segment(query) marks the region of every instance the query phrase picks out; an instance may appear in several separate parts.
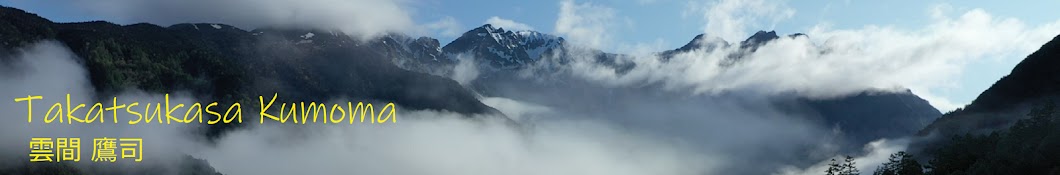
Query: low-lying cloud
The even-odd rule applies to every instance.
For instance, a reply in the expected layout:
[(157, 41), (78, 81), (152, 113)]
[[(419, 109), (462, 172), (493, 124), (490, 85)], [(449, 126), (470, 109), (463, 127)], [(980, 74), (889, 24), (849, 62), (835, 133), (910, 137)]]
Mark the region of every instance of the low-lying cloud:
[[(884, 163), (888, 162), (891, 155), (898, 152), (906, 150), (909, 143), (908, 138), (902, 138), (893, 140), (883, 139), (877, 140), (865, 145), (864, 150), (864, 154), (860, 155), (850, 155), (855, 163), (855, 167), (863, 174), (867, 174), (873, 172)], [(830, 164), (833, 159), (840, 163), (846, 158), (843, 156), (836, 156), (830, 159), (820, 162), (808, 167), (802, 168), (794, 166), (784, 167), (773, 175), (819, 175), (828, 170)]]
[(479, 75), (478, 64), (476, 64), (475, 59), (469, 54), (458, 54), (456, 60), (459, 62), (455, 66), (451, 75), (450, 74), (450, 78), (456, 81), (460, 84), (465, 86), (469, 86), (471, 82), (476, 79)]
[[(106, 99), (100, 103), (111, 104), (113, 97), (98, 98), (88, 78), (88, 71), (76, 60), (80, 60), (61, 43), (50, 41), (44, 41), (16, 51), (7, 58), (0, 58), (0, 85), (0, 97), (7, 99), (0, 103), (0, 111), (4, 111), (3, 120), (0, 124), (0, 152), (0, 168), (10, 168), (28, 160), (29, 147), (26, 146), (32, 137), (58, 138), (82, 138), (81, 162), (91, 162), (92, 139), (102, 137), (117, 138), (126, 137), (143, 138), (143, 154), (146, 161), (138, 165), (120, 161), (116, 164), (110, 164), (113, 168), (99, 170), (103, 172), (142, 172), (145, 168), (138, 168), (144, 165), (161, 167), (164, 172), (177, 171), (176, 167), (165, 165), (171, 162), (180, 160), (184, 151), (195, 150), (201, 146), (198, 137), (191, 135), (201, 126), (180, 124), (168, 125), (155, 123), (132, 125), (127, 124), (129, 116), (120, 116), (116, 125), (109, 116), (103, 116), (105, 123), (77, 123), (71, 124), (61, 123), (43, 124), (44, 113), (55, 103), (59, 102), (63, 103), (62, 111), (66, 109), (66, 95), (70, 94), (70, 104), (89, 104), (72, 115), (83, 117), (97, 99)], [(116, 95), (119, 104), (135, 102), (148, 103), (164, 102), (164, 94), (156, 94), (133, 90)], [(23, 98), (30, 95), (43, 96), (41, 100), (33, 100), (33, 123), (23, 123), (27, 118), (27, 102), (15, 102), (10, 99)], [(196, 101), (184, 95), (175, 94), (170, 97), (171, 103), (192, 103)], [(144, 106), (139, 106), (135, 110), (142, 111)], [(90, 164), (75, 164), (82, 167)]]
[(640, 136), (593, 122), (570, 120), (542, 121), (527, 125), (511, 125), (503, 120), (467, 120), (466, 116), (445, 112), (423, 111), (402, 112), (402, 122), (390, 125), (343, 126), (325, 126), (299, 131), (281, 125), (265, 126), (249, 130), (235, 132), (218, 142), (217, 148), (202, 152), (202, 156), (211, 162), (220, 172), (236, 174), (294, 174), (310, 172), (317, 174), (444, 174), (458, 175), (477, 174), (608, 174), (699, 174), (711, 164), (698, 160), (700, 156), (681, 151), (681, 147), (668, 144), (663, 141)]

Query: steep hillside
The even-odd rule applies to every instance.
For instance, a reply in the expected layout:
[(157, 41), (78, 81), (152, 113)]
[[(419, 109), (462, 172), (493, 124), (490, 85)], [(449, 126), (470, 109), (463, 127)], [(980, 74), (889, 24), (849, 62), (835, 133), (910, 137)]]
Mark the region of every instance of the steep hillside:
[(937, 132), (943, 135), (960, 134), (968, 132), (984, 133), (1003, 128), (1024, 117), (1029, 108), (1028, 106), (1050, 100), (1055, 101), (1060, 92), (1060, 69), (1056, 69), (1060, 64), (1060, 36), (1057, 36), (1033, 53), (1028, 56), (1015, 67), (1010, 74), (1003, 77), (982, 93), (971, 103), (964, 108), (948, 113), (919, 132), (923, 135)]

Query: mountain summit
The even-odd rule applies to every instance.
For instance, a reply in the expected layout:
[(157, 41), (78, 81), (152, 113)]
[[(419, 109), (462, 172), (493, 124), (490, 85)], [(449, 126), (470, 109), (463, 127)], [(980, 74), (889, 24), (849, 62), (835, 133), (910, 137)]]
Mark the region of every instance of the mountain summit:
[(469, 54), (480, 60), (485, 60), (488, 64), (498, 68), (514, 68), (538, 60), (543, 55), (561, 47), (564, 43), (564, 39), (553, 35), (532, 31), (512, 31), (501, 28), (496, 28), (490, 24), (484, 24), (486, 25), (470, 30), (441, 49), (448, 55)]

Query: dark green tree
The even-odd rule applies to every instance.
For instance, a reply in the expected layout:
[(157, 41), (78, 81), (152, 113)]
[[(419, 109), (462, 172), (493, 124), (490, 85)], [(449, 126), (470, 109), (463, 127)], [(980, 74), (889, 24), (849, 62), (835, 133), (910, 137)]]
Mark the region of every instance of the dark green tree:
[(841, 170), (839, 175), (860, 175), (860, 172), (856, 167), (855, 161), (853, 157), (848, 155), (845, 159)]
[(1060, 156), (1060, 125), (1057, 121), (1055, 104), (1051, 100), (1037, 105), (1027, 113), (1025, 118), (1017, 121), (1008, 128), (984, 135), (968, 134), (961, 136), (956, 136), (950, 141), (935, 149), (926, 174), (939, 175), (962, 174), (1055, 174), (1060, 173), (1060, 162), (1055, 158)]
[(828, 168), (825, 172), (826, 172), (826, 175), (838, 175), (839, 172), (841, 168), (841, 166), (837, 161), (836, 159), (831, 159), (831, 161)]
[(846, 156), (842, 162), (838, 162), (836, 159), (832, 159), (827, 170), (825, 171), (827, 175), (860, 175), (860, 171), (856, 167), (855, 161), (852, 156)]
[(876, 175), (922, 175), (924, 174), (922, 165), (913, 158), (913, 156), (903, 151), (892, 154), (890, 157), (889, 161), (885, 163), (880, 167), (872, 174)]

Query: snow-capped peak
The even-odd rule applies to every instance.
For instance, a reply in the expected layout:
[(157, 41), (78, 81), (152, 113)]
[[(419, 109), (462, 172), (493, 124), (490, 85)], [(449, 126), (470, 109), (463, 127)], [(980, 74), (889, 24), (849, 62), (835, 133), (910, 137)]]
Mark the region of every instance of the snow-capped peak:
[(443, 48), (446, 53), (465, 53), (470, 52), (475, 54), (479, 59), (483, 59), (498, 67), (518, 67), (537, 60), (545, 53), (556, 48), (560, 48), (563, 42), (562, 38), (552, 35), (529, 30), (517, 31), (512, 31), (501, 28), (497, 28), (490, 24), (484, 24), (484, 25), (469, 31)]

